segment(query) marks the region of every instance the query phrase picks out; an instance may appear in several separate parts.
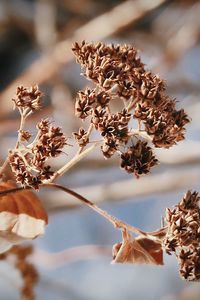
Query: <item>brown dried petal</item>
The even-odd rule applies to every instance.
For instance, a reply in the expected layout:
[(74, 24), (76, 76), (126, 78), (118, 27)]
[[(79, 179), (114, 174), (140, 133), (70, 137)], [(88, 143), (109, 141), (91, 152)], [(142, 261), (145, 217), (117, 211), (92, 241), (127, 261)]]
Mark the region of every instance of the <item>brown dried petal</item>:
[(114, 245), (113, 248), (113, 259), (112, 263), (127, 263), (142, 264), (146, 264), (163, 265), (163, 253), (162, 249), (161, 244), (148, 238), (145, 238), (139, 237), (135, 239), (132, 238), (129, 233), (125, 232), (123, 232), (123, 238), (122, 242)]

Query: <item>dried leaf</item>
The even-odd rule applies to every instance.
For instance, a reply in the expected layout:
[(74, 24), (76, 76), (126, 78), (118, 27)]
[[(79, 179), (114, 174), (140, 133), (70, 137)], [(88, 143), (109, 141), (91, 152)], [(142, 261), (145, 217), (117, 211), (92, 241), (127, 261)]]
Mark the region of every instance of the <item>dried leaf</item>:
[(163, 265), (163, 253), (162, 248), (160, 243), (156, 241), (146, 237), (139, 237), (135, 239), (127, 232), (125, 230), (123, 233), (123, 239), (121, 243), (118, 243), (113, 246), (113, 259), (112, 263), (127, 263), (146, 264)]
[[(43, 207), (41, 202), (37, 196), (30, 191), (24, 190), (19, 192), (6, 195), (0, 198), (0, 253), (5, 251), (15, 244), (27, 239), (33, 239), (40, 235), (44, 233), (46, 224), (48, 223), (48, 217)], [(11, 189), (16, 186), (10, 182), (4, 182), (0, 184), (0, 191)]]

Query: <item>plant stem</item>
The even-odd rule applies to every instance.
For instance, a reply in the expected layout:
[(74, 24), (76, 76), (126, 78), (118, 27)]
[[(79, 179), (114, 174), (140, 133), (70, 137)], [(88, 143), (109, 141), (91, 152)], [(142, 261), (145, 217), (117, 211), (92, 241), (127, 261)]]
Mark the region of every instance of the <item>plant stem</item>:
[(2, 179), (3, 175), (4, 172), (8, 164), (8, 157), (7, 157), (3, 164), (0, 168), (0, 179)]
[[(86, 138), (90, 138), (89, 137), (94, 127), (93, 123), (90, 123), (89, 128), (88, 127)], [(84, 151), (85, 146), (81, 146), (79, 150), (79, 154), (82, 153), (83, 149)]]
[[(18, 135), (15, 147), (14, 149), (17, 149), (20, 143), (21, 137), (21, 132), (23, 129), (26, 118), (24, 114), (21, 110), (19, 110), (20, 112), (21, 117), (19, 130), (18, 131)], [(8, 159), (8, 157), (7, 157), (3, 164), (0, 168), (0, 180), (3, 176), (3, 173), (5, 170), (9, 162)]]
[(19, 130), (18, 131), (18, 137), (16, 143), (15, 149), (16, 149), (18, 148), (21, 141), (21, 131), (23, 130), (26, 118), (26, 116), (25, 111), (21, 111), (23, 112), (20, 112), (21, 117)]
[[(106, 219), (111, 223), (112, 223), (115, 228), (122, 230), (124, 229), (131, 232), (147, 237), (156, 239), (157, 241), (160, 240), (160, 242), (165, 235), (166, 229), (167, 228), (162, 228), (156, 231), (152, 232), (145, 232), (134, 226), (127, 224), (113, 216), (104, 210), (100, 208), (95, 204), (81, 195), (74, 191), (64, 186), (58, 184), (52, 183), (48, 183), (46, 184), (42, 184), (41, 187), (54, 188), (61, 190), (73, 196), (77, 199), (96, 212), (102, 216)], [(3, 196), (7, 195), (10, 193), (14, 193), (22, 191), (24, 188), (16, 188), (12, 189), (3, 191), (0, 192), (0, 197)], [(31, 188), (26, 186), (25, 190), (26, 189), (30, 190)]]
[(150, 135), (149, 136), (145, 130), (132, 129), (129, 133), (129, 136), (132, 136), (137, 135), (149, 141), (150, 142), (152, 142), (152, 138), (153, 139)]
[(79, 152), (68, 162), (57, 171), (55, 173), (53, 177), (45, 183), (50, 183), (52, 182), (60, 176), (61, 176), (77, 163), (88, 154), (100, 143), (98, 142), (97, 142), (93, 144), (93, 145), (82, 152), (80, 154)]

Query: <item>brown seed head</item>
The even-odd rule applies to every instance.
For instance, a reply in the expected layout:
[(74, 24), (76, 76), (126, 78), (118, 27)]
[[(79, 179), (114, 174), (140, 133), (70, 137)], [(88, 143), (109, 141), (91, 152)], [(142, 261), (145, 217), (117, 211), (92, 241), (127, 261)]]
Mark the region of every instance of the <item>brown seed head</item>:
[(42, 94), (39, 90), (38, 86), (34, 86), (30, 88), (19, 86), (17, 89), (15, 98), (13, 98), (13, 100), (15, 104), (16, 107), (24, 109), (28, 108), (32, 111), (39, 110), (41, 107), (41, 100)]
[(200, 217), (200, 213), (199, 202), (200, 198), (197, 192), (188, 191), (179, 204), (175, 206), (175, 208), (166, 210), (166, 219), (167, 233), (165, 238), (163, 242), (163, 246), (167, 253), (170, 254), (174, 253), (176, 256), (179, 264), (180, 272), (181, 277), (186, 280), (191, 281), (200, 281)]

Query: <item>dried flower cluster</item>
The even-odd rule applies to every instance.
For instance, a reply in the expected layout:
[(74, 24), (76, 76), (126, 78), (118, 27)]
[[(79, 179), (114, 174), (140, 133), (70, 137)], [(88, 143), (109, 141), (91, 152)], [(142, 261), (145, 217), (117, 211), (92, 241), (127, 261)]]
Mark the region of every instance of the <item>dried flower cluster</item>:
[(167, 209), (166, 214), (166, 219), (167, 231), (166, 236), (163, 242), (164, 247), (169, 255), (170, 254), (174, 253), (176, 256), (179, 264), (181, 277), (187, 280), (192, 281), (200, 281), (200, 209), (199, 204), (200, 198), (197, 192), (191, 193), (189, 190), (184, 197), (177, 206), (171, 209)]
[(32, 246), (14, 246), (8, 251), (2, 254), (0, 254), (0, 260), (4, 260), (11, 256), (15, 256), (15, 262), (14, 264), (16, 269), (18, 269), (22, 277), (23, 281), (23, 285), (21, 289), (21, 293), (22, 299), (27, 300), (33, 300), (35, 299), (34, 288), (37, 283), (39, 278), (38, 273), (36, 269), (33, 264), (32, 264), (27, 261), (28, 257), (32, 254), (33, 250)]
[(149, 169), (158, 163), (158, 161), (153, 154), (151, 147), (148, 146), (147, 143), (143, 142), (140, 140), (133, 146), (129, 147), (125, 153), (121, 155), (121, 167), (126, 169), (125, 170), (129, 173), (134, 173), (138, 177), (142, 174), (146, 174), (151, 170)]
[[(83, 91), (79, 91), (75, 106), (75, 113), (77, 117), (84, 120), (89, 117), (91, 125), (100, 133), (103, 138), (102, 152), (105, 158), (110, 158), (115, 152), (120, 153), (121, 161), (121, 166), (129, 173), (134, 173), (137, 177), (150, 171), (151, 167), (155, 166), (158, 162), (153, 153), (152, 149), (144, 140), (144, 136), (150, 140), (155, 147), (169, 148), (184, 138), (185, 125), (190, 121), (183, 109), (178, 111), (175, 107), (175, 101), (168, 96), (165, 91), (166, 87), (164, 82), (157, 75), (153, 75), (150, 71), (146, 71), (143, 64), (138, 56), (137, 50), (131, 46), (123, 45), (105, 45), (101, 43), (95, 44), (83, 42), (81, 44), (75, 43), (73, 50), (77, 60), (85, 71), (84, 75), (97, 86), (92, 89), (87, 88)], [(75, 136), (80, 147), (85, 146), (89, 141), (89, 134), (81, 128)], [(123, 100), (117, 104), (122, 106), (119, 112), (113, 113), (111, 107), (112, 103), (116, 103), (118, 99)], [(138, 121), (139, 130), (132, 130), (133, 119)]]
[[(37, 129), (37, 133), (34, 140), (29, 144), (27, 144), (32, 135), (21, 127), (19, 131), (18, 141), (15, 149), (11, 150), (8, 157), (12, 170), (16, 177), (16, 181), (24, 186), (29, 186), (38, 189), (40, 184), (44, 181), (50, 179), (54, 174), (49, 164), (48, 166), (48, 159), (52, 157), (56, 157), (62, 153), (62, 149), (67, 143), (67, 141), (61, 129), (62, 128), (52, 126), (48, 119), (46, 119), (39, 122), (36, 127)], [(40, 108), (40, 99), (41, 93), (37, 87), (28, 88), (20, 87), (16, 91), (17, 97), (14, 101), (20, 111), (22, 120), (21, 125), (29, 114), (35, 110)]]
[(28, 109), (31, 111), (33, 111), (41, 109), (42, 105), (41, 104), (41, 99), (42, 93), (39, 91), (38, 86), (34, 86), (30, 88), (22, 87), (24, 86), (19, 86), (17, 89), (16, 93), (16, 97), (13, 99), (15, 106), (19, 108), (20, 109)]
[[(7, 160), (1, 169), (0, 174), (4, 171), (7, 161), (9, 163), (18, 183), (26, 189), (32, 188), (37, 189), (42, 185), (61, 190), (73, 196), (109, 221), (122, 232), (122, 242), (115, 244), (113, 248), (113, 263), (141, 263), (163, 265), (163, 248), (168, 254), (175, 253), (179, 263), (181, 275), (184, 279), (194, 281), (200, 279), (200, 210), (198, 203), (200, 198), (197, 193), (188, 192), (181, 202), (174, 209), (168, 209), (166, 215), (166, 226), (152, 233), (148, 233), (119, 220), (82, 196), (66, 187), (52, 182), (59, 176), (61, 176), (71, 167), (91, 151), (97, 145), (101, 145), (101, 152), (107, 160), (115, 154), (119, 155), (121, 168), (138, 178), (142, 175), (149, 173), (153, 167), (159, 163), (154, 154), (154, 147), (169, 148), (184, 139), (185, 125), (190, 121), (183, 109), (177, 110), (175, 101), (166, 94), (166, 85), (159, 77), (146, 70), (138, 55), (137, 50), (130, 46), (107, 46), (101, 43), (93, 44), (82, 42), (81, 44), (75, 43), (73, 51), (78, 61), (85, 70), (85, 76), (95, 84), (95, 88), (88, 88), (78, 93), (75, 105), (75, 115), (82, 120), (89, 120), (89, 126), (87, 130), (82, 127), (73, 135), (80, 148), (75, 156), (57, 171), (52, 170), (49, 159), (54, 158), (62, 153), (67, 140), (60, 128), (52, 125), (48, 119), (41, 120), (36, 127), (37, 131), (35, 136), (32, 140), (32, 134), (24, 128), (26, 118), (41, 107), (41, 93), (37, 86), (31, 88), (19, 87), (13, 100), (21, 115), (21, 119), (16, 146), (9, 152)], [(15, 188), (8, 182), (3, 182), (0, 186), (0, 196), (2, 228), (2, 238), (13, 244), (24, 239), (31, 239), (44, 232), (47, 221), (47, 216), (38, 198), (36, 200), (32, 194), (27, 201), (28, 194), (22, 194), (18, 197), (7, 195), (11, 193), (18, 192), (23, 188)], [(24, 280), (24, 286), (21, 292), (25, 299), (34, 299), (32, 288), (37, 281), (37, 274), (34, 268), (25, 261), (30, 252), (27, 248), (15, 248), (0, 256), (1, 260), (11, 254), (16, 255), (16, 266), (20, 271)], [(101, 137), (99, 141), (92, 141), (91, 136), (94, 129)], [(92, 146), (84, 149), (90, 142), (94, 142)], [(139, 128), (133, 128), (136, 122)], [(137, 234), (136, 239), (130, 234)], [(15, 240), (16, 234), (19, 239)]]

